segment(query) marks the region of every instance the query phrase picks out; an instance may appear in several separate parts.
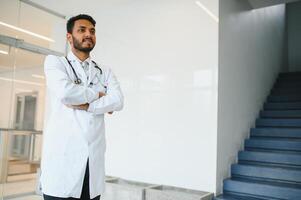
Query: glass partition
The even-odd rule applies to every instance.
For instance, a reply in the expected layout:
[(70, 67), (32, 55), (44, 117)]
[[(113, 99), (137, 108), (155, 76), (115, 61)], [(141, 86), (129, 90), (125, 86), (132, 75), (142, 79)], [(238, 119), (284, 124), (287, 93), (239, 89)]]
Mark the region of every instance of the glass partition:
[(11, 48), (15, 53), (6, 55), (6, 59), (1, 59), (1, 63), (9, 64), (8, 60), (12, 60), (10, 65), (4, 65), (6, 70), (3, 70), (0, 75), (1, 111), (0, 123), (2, 153), (1, 168), (2, 179), (1, 182), (2, 186), (1, 190), (3, 199), (11, 199), (35, 195), (37, 172), (40, 166), (42, 141), (42, 134), (44, 113), (45, 91), (45, 86), (43, 72), (43, 61), (46, 56), (19, 49)]
[(65, 19), (51, 14), (42, 10), (32, 6), (19, 0), (0, 0), (0, 31), (2, 35), (4, 35), (23, 40), (28, 43), (60, 52), (64, 52), (66, 44), (65, 35)]
[[(43, 69), (44, 58), (48, 54), (59, 54), (63, 55), (66, 46), (65, 35), (65, 19), (38, 8), (21, 0), (0, 0), (0, 91), (0, 164), (0, 199), (27, 200), (43, 199), (37, 192), (37, 179), (40, 166), (42, 143), (45, 100), (45, 81)], [(26, 44), (26, 49), (21, 45)]]
[(4, 198), (3, 197), (4, 191), (7, 189), (3, 186), (7, 183), (8, 165), (9, 159), (8, 161), (9, 148), (8, 150), (9, 140), (9, 136), (10, 135), (6, 134), (7, 130), (11, 125), (11, 120), (10, 122), (11, 115), (10, 108), (12, 107), (12, 103), (13, 93), (12, 95), (13, 87), (13, 81), (14, 73), (15, 57), (16, 49), (13, 47), (9, 47), (7, 48), (3, 45), (1, 45), (1, 50), (7, 53), (0, 53), (0, 96), (1, 100), (0, 107), (1, 112), (0, 113), (0, 159), (0, 199)]

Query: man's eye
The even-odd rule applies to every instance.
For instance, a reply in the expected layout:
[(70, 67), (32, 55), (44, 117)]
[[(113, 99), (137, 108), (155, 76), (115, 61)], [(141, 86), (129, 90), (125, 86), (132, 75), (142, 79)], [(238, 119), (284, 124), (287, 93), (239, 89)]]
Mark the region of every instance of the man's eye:
[(79, 33), (80, 31), (81, 33), (85, 31), (84, 29), (79, 29)]

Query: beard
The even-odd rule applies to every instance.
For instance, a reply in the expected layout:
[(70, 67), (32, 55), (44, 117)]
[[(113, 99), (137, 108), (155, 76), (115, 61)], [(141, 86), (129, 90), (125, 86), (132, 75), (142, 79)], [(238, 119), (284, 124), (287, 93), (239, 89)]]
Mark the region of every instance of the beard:
[[(73, 36), (72, 35), (73, 41), (73, 47), (78, 50), (83, 52), (88, 53), (93, 50), (93, 49), (95, 45), (95, 43), (91, 40), (93, 39), (83, 39), (83, 41), (81, 42), (78, 40)], [(92, 46), (88, 47), (83, 47), (82, 43), (86, 40), (90, 40), (92, 44)]]

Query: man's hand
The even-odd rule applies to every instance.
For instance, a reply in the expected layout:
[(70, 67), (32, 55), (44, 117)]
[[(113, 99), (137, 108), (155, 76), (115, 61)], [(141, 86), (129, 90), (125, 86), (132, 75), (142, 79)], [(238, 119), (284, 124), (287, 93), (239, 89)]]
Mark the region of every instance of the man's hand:
[[(86, 104), (76, 105), (67, 105), (67, 107), (79, 110), (83, 110), (87, 111), (89, 107), (89, 105), (87, 102)], [(106, 95), (105, 93), (101, 92), (99, 92), (99, 98), (100, 98)], [(113, 114), (113, 111), (109, 112), (107, 113), (109, 114)]]
[(100, 98), (106, 95), (106, 93), (100, 92), (99, 93), (99, 98)]
[(89, 107), (89, 105), (87, 102), (86, 104), (76, 105), (67, 105), (67, 107), (79, 110), (83, 110), (87, 111)]

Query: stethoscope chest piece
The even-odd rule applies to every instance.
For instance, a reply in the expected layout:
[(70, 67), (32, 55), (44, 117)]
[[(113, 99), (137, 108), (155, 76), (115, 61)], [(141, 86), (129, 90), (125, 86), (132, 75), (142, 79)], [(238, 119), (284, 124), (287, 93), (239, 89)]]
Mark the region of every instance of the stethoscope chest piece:
[(76, 84), (81, 84), (82, 82), (80, 78), (78, 78), (73, 82)]

